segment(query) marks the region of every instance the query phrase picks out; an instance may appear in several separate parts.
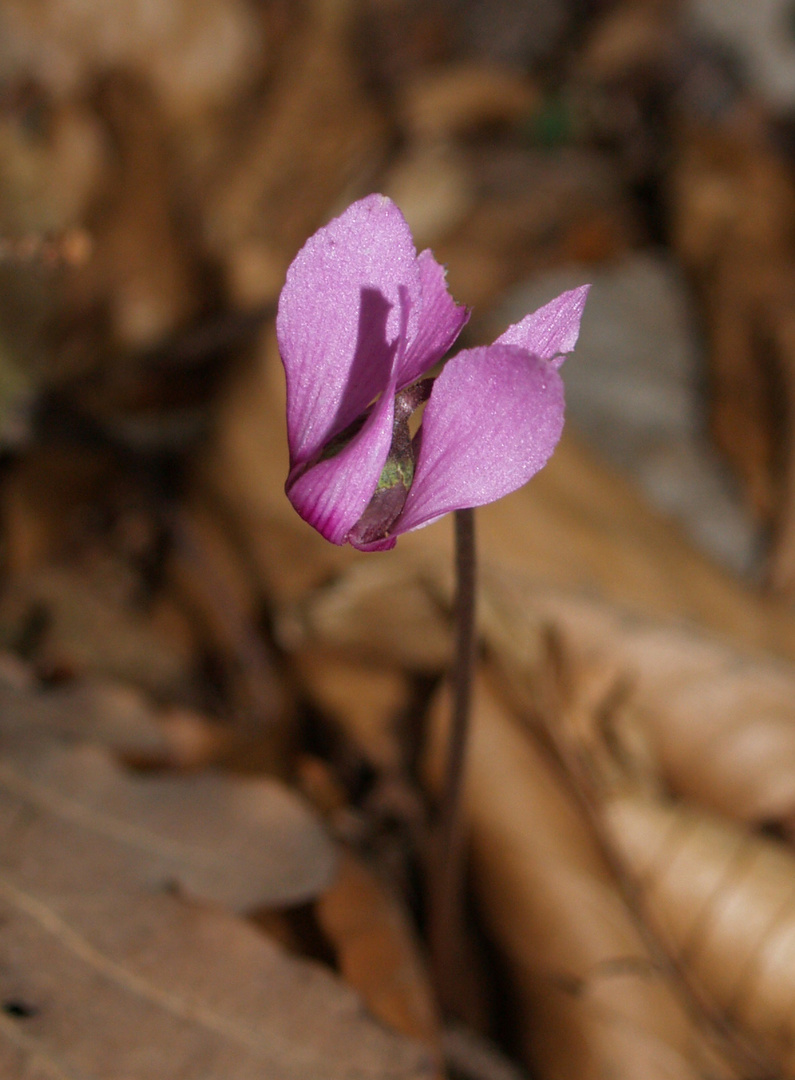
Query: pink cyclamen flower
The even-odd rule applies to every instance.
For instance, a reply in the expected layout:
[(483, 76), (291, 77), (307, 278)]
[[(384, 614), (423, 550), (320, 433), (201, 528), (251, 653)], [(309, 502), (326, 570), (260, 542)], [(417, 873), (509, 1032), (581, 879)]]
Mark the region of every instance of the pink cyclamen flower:
[[(372, 195), (358, 201), (308, 240), (289, 268), (278, 306), (277, 337), (287, 380), (287, 420), (290, 463), (286, 492), (297, 512), (329, 541), (371, 551), (393, 548), (398, 535), (424, 526), (451, 511), (490, 503), (519, 488), (546, 463), (560, 437), (564, 411), (563, 384), (556, 368), (575, 346), (588, 285), (568, 292), (509, 328), (493, 345), (464, 350), (448, 361), (435, 381), (421, 380), (452, 345), (468, 318), (468, 311), (449, 297), (444, 271), (428, 249), (417, 255), (408, 225), (399, 209), (386, 196)], [(408, 416), (427, 397), (421, 425), (413, 439), (409, 435)]]

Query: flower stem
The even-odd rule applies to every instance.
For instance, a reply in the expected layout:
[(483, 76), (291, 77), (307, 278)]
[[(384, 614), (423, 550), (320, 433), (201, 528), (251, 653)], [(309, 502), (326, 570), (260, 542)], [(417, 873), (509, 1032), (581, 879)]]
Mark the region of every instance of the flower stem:
[(463, 890), (465, 839), (463, 793), (466, 751), (470, 721), (472, 680), (475, 654), (475, 591), (476, 571), (474, 509), (463, 509), (455, 512), (455, 558), (457, 585), (455, 613), (456, 627), (455, 653), (452, 671), (452, 713), (440, 805), (440, 810), (430, 885), (430, 942), (432, 967), (439, 1000), (443, 1008), (452, 1002), (456, 984), (456, 961), (459, 957), (463, 928)]

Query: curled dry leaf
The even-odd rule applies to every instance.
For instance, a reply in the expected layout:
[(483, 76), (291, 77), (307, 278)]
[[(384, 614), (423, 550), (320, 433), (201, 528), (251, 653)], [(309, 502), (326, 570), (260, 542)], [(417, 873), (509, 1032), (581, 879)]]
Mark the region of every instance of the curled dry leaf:
[[(529, 1063), (543, 1078), (594, 1080), (607, 1076), (637, 1080), (733, 1076), (731, 1068), (717, 1056), (648, 949), (562, 777), (508, 711), (481, 674), (476, 685), (466, 793), (475, 891), (489, 930), (506, 957), (519, 1001), (521, 1035)], [(429, 775), (439, 783), (441, 739), (449, 707), (443, 698), (437, 701)]]
[(328, 885), (335, 865), (332, 847), (317, 819), (296, 795), (275, 780), (232, 777), (208, 772), (186, 776), (134, 775), (125, 771), (97, 746), (64, 747), (33, 738), (16, 742), (0, 761), (0, 803), (8, 828), (5, 843), (12, 845), (4, 859), (13, 859), (20, 883), (32, 889), (47, 881), (59, 881), (62, 887), (99, 895), (111, 890), (160, 889), (175, 885), (193, 896), (240, 910), (297, 903), (314, 897)]
[(631, 878), (638, 883), (640, 904), (646, 916), (687, 973), (721, 1009), (728, 1022), (752, 1036), (755, 1049), (775, 1067), (776, 1075), (795, 1078), (795, 856), (783, 845), (752, 834), (733, 823), (680, 804), (666, 803), (634, 794), (607, 799), (603, 811), (611, 839)]
[(627, 684), (636, 723), (645, 731), (657, 769), (676, 791), (731, 817), (758, 823), (777, 821), (791, 825), (795, 818), (795, 670), (791, 664), (752, 652), (742, 652), (689, 626), (648, 621), (592, 599), (519, 584), (514, 578), (492, 572), (482, 587), (481, 628), (523, 706), (538, 710), (538, 685), (546, 662), (545, 640), (552, 630), (576, 668), (579, 659), (613, 669)]
[[(480, 634), (498, 661), (520, 706), (537, 711), (539, 679), (547, 662), (546, 641), (551, 630), (571, 656), (600, 662), (623, 678), (631, 694), (638, 725), (642, 725), (658, 770), (675, 790), (732, 817), (756, 823), (776, 821), (792, 829), (795, 816), (795, 671), (788, 662), (739, 648), (688, 625), (650, 620), (593, 598), (538, 586), (535, 582), (486, 561), (482, 567), (479, 607)], [(310, 641), (350, 652), (360, 649), (383, 663), (397, 662), (414, 669), (442, 671), (449, 654), (450, 641), (447, 617), (453, 585), (448, 564), (407, 552), (408, 544), (391, 565), (362, 561), (301, 605), (289, 645), (304, 648)], [(748, 597), (748, 615), (762, 615)], [(404, 611), (400, 599), (411, 596), (411, 609)], [(396, 600), (391, 591), (398, 581)]]
[(632, 726), (633, 701), (618, 694), (610, 672), (585, 664), (574, 664), (558, 648), (549, 676), (547, 732), (596, 817), (616, 861), (623, 887), (637, 913), (651, 926), (669, 956), (675, 960), (679, 976), (698, 999), (701, 1006), (732, 1035), (736, 1052), (753, 1074), (795, 1076), (795, 1017), (791, 1008), (795, 995), (795, 856), (790, 849), (686, 803), (669, 799), (637, 765), (638, 749)]
[(432, 1080), (435, 1070), (428, 1054), (412, 1042), (389, 1033), (368, 1018), (354, 994), (320, 967), (288, 956), (247, 923), (223, 912), (185, 903), (175, 896), (90, 890), (79, 879), (61, 880), (56, 869), (35, 883), (23, 882), (14, 860), (2, 862), (0, 893), (0, 1069), (7, 1080), (106, 1080), (111, 1076), (134, 1080), (262, 1080)]
[(391, 1028), (424, 1043), (440, 1066), (441, 1053), (439, 1021), (428, 977), (408, 915), (398, 901), (364, 864), (348, 853), (342, 854), (334, 882), (318, 899), (316, 909), (319, 925), (333, 945), (340, 970), (347, 982), (356, 989), (373, 1015)]

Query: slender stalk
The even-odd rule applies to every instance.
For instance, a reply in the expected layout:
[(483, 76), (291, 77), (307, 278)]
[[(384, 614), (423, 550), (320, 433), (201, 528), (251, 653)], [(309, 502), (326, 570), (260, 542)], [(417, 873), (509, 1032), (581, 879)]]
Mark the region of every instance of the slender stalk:
[(431, 959), (437, 990), (442, 1006), (450, 1001), (456, 981), (456, 959), (459, 955), (463, 924), (462, 904), (465, 842), (463, 791), (466, 751), (470, 721), (472, 681), (475, 653), (475, 596), (476, 564), (473, 508), (455, 512), (455, 557), (457, 588), (455, 612), (456, 626), (455, 654), (452, 671), (452, 713), (434, 853), (435, 857), (431, 872), (430, 913), (430, 935)]

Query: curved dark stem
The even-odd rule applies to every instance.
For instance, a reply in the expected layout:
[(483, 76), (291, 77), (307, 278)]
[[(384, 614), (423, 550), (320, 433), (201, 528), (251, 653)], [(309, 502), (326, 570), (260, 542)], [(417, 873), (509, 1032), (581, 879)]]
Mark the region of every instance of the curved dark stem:
[(430, 913), (430, 940), (432, 965), (438, 994), (443, 1007), (451, 1001), (456, 983), (456, 959), (460, 954), (463, 920), (462, 910), (465, 840), (463, 793), (466, 751), (470, 721), (472, 681), (475, 655), (475, 596), (476, 564), (473, 508), (455, 511), (455, 553), (457, 583), (456, 606), (456, 642), (452, 676), (452, 714), (433, 865), (431, 869)]

